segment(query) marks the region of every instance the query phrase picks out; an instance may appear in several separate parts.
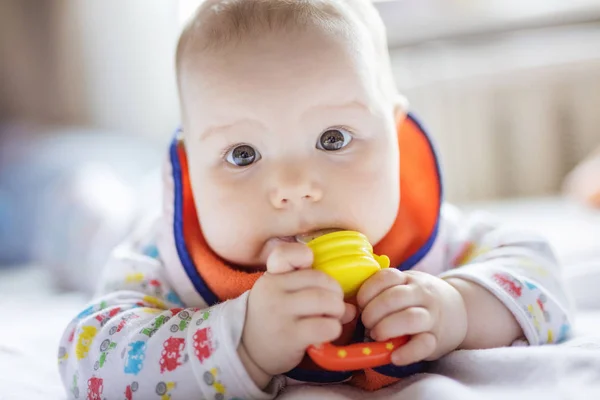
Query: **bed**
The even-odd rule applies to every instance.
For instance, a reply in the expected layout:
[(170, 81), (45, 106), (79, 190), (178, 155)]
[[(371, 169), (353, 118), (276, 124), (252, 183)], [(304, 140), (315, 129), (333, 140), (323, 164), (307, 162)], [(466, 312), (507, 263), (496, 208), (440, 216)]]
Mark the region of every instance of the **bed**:
[[(526, 347), (480, 351), (464, 351), (456, 352), (437, 362), (428, 373), (414, 376), (368, 397), (378, 399), (434, 399), (438, 400), (499, 399), (582, 399), (600, 399), (600, 289), (600, 221), (600, 214), (559, 199), (532, 199), (465, 206), (467, 210), (476, 208), (490, 210), (508, 223), (519, 226), (534, 227), (543, 232), (554, 245), (557, 253), (565, 265), (565, 273), (578, 308), (575, 335), (571, 341), (560, 345), (534, 348)], [(0, 400), (31, 400), (35, 399), (62, 400), (67, 398), (60, 384), (56, 366), (56, 348), (61, 331), (70, 318), (78, 312), (86, 300), (85, 295), (74, 293), (59, 293), (51, 289), (49, 272), (38, 266), (0, 270)], [(287, 388), (280, 397), (284, 399), (363, 399), (365, 394), (349, 387), (302, 387)]]

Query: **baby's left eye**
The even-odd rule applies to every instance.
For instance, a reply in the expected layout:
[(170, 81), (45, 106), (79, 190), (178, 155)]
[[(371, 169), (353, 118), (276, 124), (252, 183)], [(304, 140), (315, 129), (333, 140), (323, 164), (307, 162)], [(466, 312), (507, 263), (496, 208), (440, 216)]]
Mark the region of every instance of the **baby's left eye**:
[(347, 146), (351, 142), (352, 138), (351, 134), (345, 130), (340, 128), (336, 128), (334, 129), (330, 129), (322, 133), (317, 143), (317, 148), (322, 150), (329, 151), (337, 151)]

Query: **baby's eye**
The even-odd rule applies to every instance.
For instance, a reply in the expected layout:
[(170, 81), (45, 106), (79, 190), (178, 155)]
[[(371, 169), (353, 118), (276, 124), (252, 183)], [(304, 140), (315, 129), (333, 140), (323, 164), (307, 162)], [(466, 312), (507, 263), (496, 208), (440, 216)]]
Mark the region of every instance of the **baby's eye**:
[(352, 136), (345, 130), (338, 128), (330, 129), (324, 132), (320, 137), (317, 143), (317, 148), (322, 150), (329, 151), (337, 151), (347, 146), (352, 140)]
[(233, 165), (240, 167), (244, 167), (252, 164), (260, 159), (260, 153), (250, 145), (240, 145), (235, 147), (229, 151), (226, 157), (226, 161)]

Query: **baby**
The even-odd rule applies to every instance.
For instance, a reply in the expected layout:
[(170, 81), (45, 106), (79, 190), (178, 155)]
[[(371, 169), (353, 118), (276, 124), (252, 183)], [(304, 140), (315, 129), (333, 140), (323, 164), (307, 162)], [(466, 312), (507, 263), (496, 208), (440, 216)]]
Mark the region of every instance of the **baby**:
[[(535, 235), (499, 227), (482, 215), (463, 218), (455, 208), (443, 203), (438, 164), (430, 140), (395, 89), (382, 22), (368, 0), (233, 0), (205, 2), (182, 34), (177, 53), (177, 70), (183, 122), (171, 146), (165, 174), (164, 210), (155, 223), (140, 230), (115, 251), (106, 268), (96, 300), (69, 323), (59, 346), (60, 370), (64, 386), (75, 397), (84, 393), (106, 399), (165, 398), (190, 399), (273, 398), (287, 383), (347, 383), (373, 391), (423, 369), (431, 362), (457, 349), (480, 349), (519, 344), (539, 345), (560, 342), (569, 336), (570, 315), (558, 265), (546, 242)], [(345, 302), (338, 282), (311, 267), (314, 255), (302, 241), (308, 235), (318, 235), (329, 228), (362, 231), (375, 246), (375, 253), (388, 255), (394, 268), (381, 270), (364, 283), (354, 301)], [(350, 372), (323, 371), (304, 356), (308, 346), (336, 340), (340, 343), (385, 340), (408, 334), (410, 341), (393, 352), (390, 365)]]

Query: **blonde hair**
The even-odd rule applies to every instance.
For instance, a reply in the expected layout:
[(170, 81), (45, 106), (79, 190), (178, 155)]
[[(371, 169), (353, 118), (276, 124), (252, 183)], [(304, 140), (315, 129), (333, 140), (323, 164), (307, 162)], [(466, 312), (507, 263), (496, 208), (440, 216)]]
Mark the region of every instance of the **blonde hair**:
[(394, 97), (398, 96), (392, 72), (387, 46), (387, 40), (384, 24), (370, 0), (205, 0), (183, 29), (178, 43), (176, 55), (176, 67), (178, 78), (181, 73), (182, 66), (189, 54), (210, 50), (217, 50), (229, 45), (252, 39), (269, 32), (275, 33), (301, 31), (310, 28), (317, 27), (333, 34), (352, 36), (357, 29), (365, 32), (370, 40), (378, 60), (378, 77), (383, 93)]

